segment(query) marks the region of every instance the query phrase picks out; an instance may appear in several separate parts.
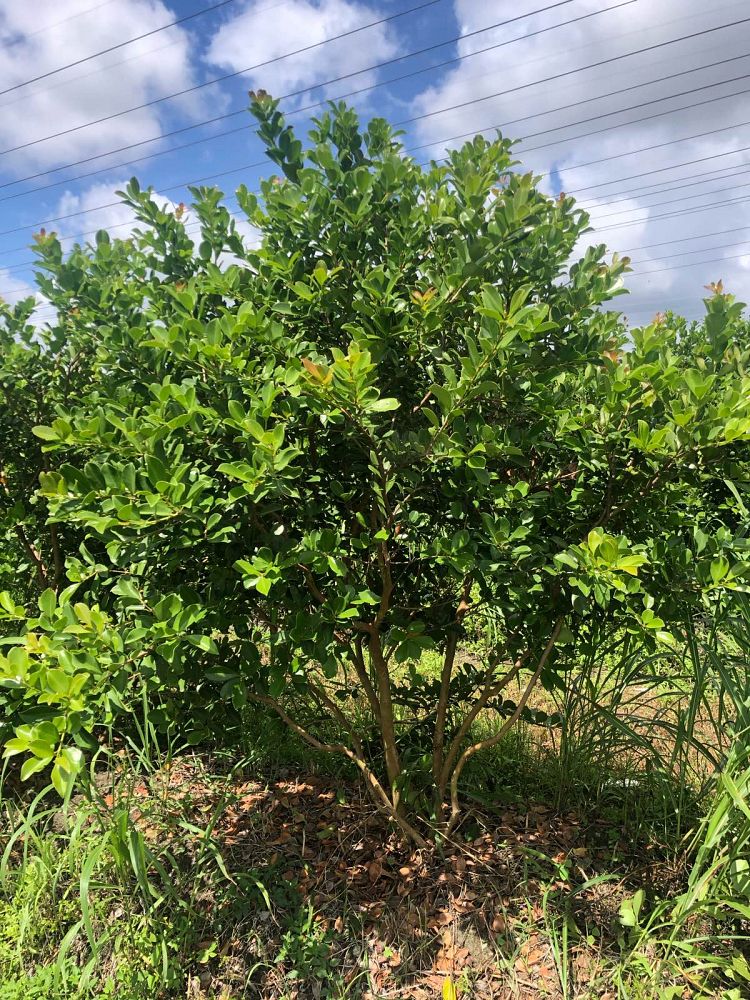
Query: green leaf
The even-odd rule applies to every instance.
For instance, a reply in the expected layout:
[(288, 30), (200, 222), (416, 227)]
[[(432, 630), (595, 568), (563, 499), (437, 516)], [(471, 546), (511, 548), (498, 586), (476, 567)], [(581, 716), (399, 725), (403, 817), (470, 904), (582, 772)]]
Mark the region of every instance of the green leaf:
[(76, 772), (68, 769), (67, 760), (60, 755), (54, 764), (51, 771), (51, 780), (54, 787), (62, 799), (66, 799), (70, 796), (75, 782)]
[(36, 756), (28, 758), (22, 765), (20, 773), (21, 780), (25, 781), (35, 774), (43, 770), (49, 764), (52, 759), (52, 753), (47, 756), (38, 757)]
[(522, 286), (513, 293), (508, 311), (508, 319), (512, 318), (523, 306), (528, 298), (532, 290), (530, 286)]
[(631, 897), (627, 897), (621, 902), (619, 910), (619, 919), (621, 924), (625, 927), (636, 928), (639, 923), (639, 917), (642, 906), (645, 899), (645, 891), (640, 889)]
[(235, 463), (221, 463), (218, 467), (217, 471), (237, 480), (248, 483), (253, 482), (257, 479), (257, 472), (253, 467), (243, 462)]
[(56, 431), (51, 427), (43, 425), (37, 425), (32, 428), (34, 435), (45, 441), (56, 441), (59, 439)]
[(711, 578), (714, 584), (717, 585), (728, 576), (730, 566), (728, 561), (724, 556), (720, 556), (712, 561), (710, 567), (710, 572)]
[(186, 638), (189, 643), (199, 649), (212, 655), (218, 655), (218, 648), (213, 638), (206, 635), (188, 635)]
[(57, 603), (56, 595), (53, 589), (47, 588), (40, 596), (38, 600), (39, 607), (42, 612), (47, 615), (52, 615), (56, 609)]
[(370, 412), (388, 412), (398, 409), (401, 404), (397, 399), (391, 398), (380, 398), (367, 405), (367, 410)]

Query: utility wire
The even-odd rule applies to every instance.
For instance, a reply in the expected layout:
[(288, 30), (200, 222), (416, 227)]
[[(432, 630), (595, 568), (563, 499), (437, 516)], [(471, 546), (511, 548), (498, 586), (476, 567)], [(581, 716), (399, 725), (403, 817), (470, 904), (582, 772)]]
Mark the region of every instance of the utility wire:
[(745, 204), (750, 200), (750, 196), (744, 198), (727, 200), (717, 202), (682, 210), (675, 210), (662, 214), (615, 224), (613, 225), (602, 225), (600, 220), (597, 230), (601, 230), (608, 231), (659, 220), (677, 218), (702, 212), (710, 209), (727, 207), (739, 204)]
[[(672, 265), (662, 268), (654, 268), (647, 270), (634, 269), (633, 273), (634, 277), (646, 276), (650, 274), (662, 273), (685, 268), (704, 266), (708, 264), (721, 263), (727, 261), (743, 259), (750, 255), (750, 244), (740, 242), (688, 252), (689, 253), (703, 253), (726, 248), (731, 248), (739, 246), (749, 246), (745, 253), (705, 259), (698, 261)], [(659, 263), (665, 260), (669, 260), (684, 254), (675, 254), (651, 259), (646, 263)], [(11, 293), (21, 291), (26, 284), (20, 283), (8, 287)], [(191, 231), (195, 231), (200, 225), (194, 225)], [(51, 308), (54, 312), (54, 307), (50, 305), (41, 308)], [(190, 227), (185, 227), (187, 232)]]
[[(298, 96), (304, 93), (400, 62), (493, 30), (572, 2), (574, 0), (559, 0), (557, 2), (524, 14), (492, 24), (486, 27), (452, 37), (443, 41), (385, 60), (327, 80), (317, 82), (299, 90), (280, 96), (279, 101)], [(246, 106), (241, 109), (217, 116), (137, 142), (118, 147), (102, 153), (93, 155), (1, 184), (0, 188), (8, 187), (90, 162), (167, 138), (248, 113)], [(408, 74), (389, 79), (352, 93), (364, 93), (403, 79), (459, 62), (490, 51), (509, 43), (501, 42), (445, 61)], [(225, 132), (215, 133), (187, 143), (151, 153), (141, 159), (164, 155), (198, 144), (243, 131), (247, 126)], [(321, 101), (300, 110), (308, 110), (327, 102)], [(132, 160), (116, 166), (130, 165), (141, 160)], [(572, 22), (563, 22), (553, 27), (562, 27)], [(340, 95), (337, 100), (350, 95)], [(638, 0), (627, 0), (628, 4)], [(79, 175), (85, 177), (90, 175)]]
[(263, 61), (238, 71), (226, 74), (181, 90), (99, 118), (94, 120), (16, 145), (0, 151), (0, 155), (4, 155), (40, 144), (59, 137), (66, 136), (98, 124), (116, 119), (133, 112), (145, 109), (187, 94), (278, 62), (290, 57), (308, 52), (335, 41), (350, 37), (370, 28), (386, 23), (443, 2), (445, 0), (422, 0), (422, 2), (397, 13), (386, 16), (322, 40)]
[[(3, 236), (27, 230), (36, 226), (44, 226), (99, 211), (122, 205), (121, 199), (101, 205), (79, 210), (44, 220), (40, 223), (34, 223), (30, 228), (28, 224), (1, 231), (0, 236)], [(249, 164), (244, 164), (225, 170), (209, 174), (196, 179), (161, 187), (159, 192), (155, 192), (158, 196), (165, 192), (174, 191), (236, 173), (245, 171), (258, 165), (256, 162)]]
[[(501, 125), (487, 126), (484, 131), (494, 128), (504, 128), (509, 125), (580, 106), (589, 103), (654, 84), (747, 58), (747, 54), (717, 61), (703, 66), (681, 71), (637, 84), (570, 104), (514, 119)], [(459, 62), (466, 58), (510, 44), (515, 41), (524, 40), (534, 34), (538, 34), (582, 20), (595, 15), (613, 10), (631, 3), (636, 0), (625, 0), (625, 2), (608, 8), (581, 16), (521, 37), (505, 41), (473, 52), (461, 57), (457, 57), (432, 66), (423, 68), (408, 74), (404, 74), (346, 94), (338, 95), (336, 100), (373, 90), (410, 77), (434, 70), (453, 63)], [(244, 131), (247, 125), (221, 133), (204, 137), (138, 158), (85, 173), (72, 178), (63, 179), (46, 185), (41, 185), (13, 195), (0, 199), (0, 201), (10, 200), (19, 197), (95, 175), (100, 173), (118, 169), (124, 166), (130, 166), (154, 156), (164, 155), (224, 136)], [(550, 8), (540, 9), (518, 17), (476, 31), (396, 58), (326, 81), (312, 85), (282, 96), (280, 100), (294, 97), (307, 92), (315, 87), (326, 86), (344, 79), (396, 62), (412, 57), (470, 36), (491, 30), (497, 27), (541, 12)], [(747, 78), (748, 74), (670, 95), (658, 98), (629, 107), (606, 112), (592, 118), (562, 126), (557, 129), (550, 129), (531, 135), (538, 135), (574, 126), (578, 124), (603, 118), (663, 101), (698, 92), (705, 89)], [(157, 139), (147, 140), (94, 156), (85, 158), (65, 166), (39, 172), (27, 177), (4, 183), (0, 187), (12, 186), (34, 178), (51, 174), (58, 170), (92, 161), (125, 149), (151, 142)], [(412, 152), (417, 149), (426, 148), (470, 135), (475, 134), (475, 129), (472, 133), (465, 133), (445, 139), (437, 140), (412, 148)], [(327, 101), (319, 101), (289, 113), (296, 114), (324, 105)], [(209, 120), (214, 121), (246, 113), (245, 109)], [(199, 125), (195, 125), (166, 134), (170, 135), (197, 127)], [(467, 103), (475, 103), (487, 98), (479, 98)], [(622, 125), (633, 124), (630, 122), (622, 123)], [(400, 125), (413, 121), (410, 119)], [(260, 161), (257, 165), (262, 165), (264, 161)], [(621, 126), (615, 124), (612, 128)], [(552, 7), (560, 5), (555, 3)]]
[[(143, 109), (223, 81), (321, 46), (329, 42), (342, 39), (379, 24), (384, 23), (436, 4), (444, 0), (425, 0), (420, 4), (403, 11), (285, 54), (182, 90), (100, 118), (0, 151), (0, 156), (85, 129), (93, 125), (112, 120), (132, 112)], [(514, 93), (548, 82), (565, 78), (572, 75), (638, 55), (664, 48), (668, 46), (748, 23), (750, 18), (745, 18), (657, 43), (557, 74), (475, 99), (395, 123), (396, 126), (422, 120), (489, 99)]]
[[(604, 218), (608, 219), (623, 215), (627, 215), (635, 211), (650, 211), (651, 209), (658, 208), (695, 198), (700, 198), (718, 194), (729, 193), (750, 187), (750, 182), (738, 185), (711, 190), (690, 195), (683, 195), (676, 198), (658, 202), (629, 209), (624, 209), (609, 213)], [(648, 217), (637, 221), (648, 221)], [(605, 207), (610, 203), (604, 203)]]
[[(567, 190), (567, 194), (573, 195), (596, 188), (629, 180), (637, 179), (675, 169), (680, 166), (689, 166), (744, 152), (750, 151), (750, 145), (738, 148), (687, 160), (680, 163), (631, 174), (627, 176), (587, 185), (578, 188)], [(647, 147), (643, 147), (630, 152), (602, 158), (584, 163), (564, 167), (565, 170), (576, 169), (587, 166), (595, 165), (615, 159), (619, 159), (623, 156), (645, 152), (671, 145), (677, 142), (686, 141), (695, 138), (702, 138), (727, 129), (718, 129)], [(539, 176), (549, 176), (549, 172)], [(739, 126), (728, 126), (734, 128)]]
[[(34, 228), (38, 226), (45, 226), (52, 223), (67, 220), (67, 219), (98, 210), (103, 210), (118, 205), (120, 202), (110, 202), (99, 206), (94, 206), (85, 210), (81, 210), (65, 215), (54, 217), (34, 223), (23, 225), (2, 231), (0, 231), (0, 236), (8, 235), (16, 232), (20, 232), (30, 228)], [(170, 185), (161, 189), (164, 191), (177, 190), (194, 183), (199, 183), (229, 174), (237, 172), (239, 170), (246, 170), (265, 165), (266, 159), (245, 164), (240, 167), (208, 175), (193, 181), (193, 180)], [(610, 128), (620, 127), (624, 124), (632, 125), (653, 117), (659, 117), (673, 112), (669, 111), (654, 115), (632, 120), (626, 123), (618, 123)], [(736, 128), (748, 125), (750, 122), (744, 122), (706, 133), (701, 133), (701, 135), (713, 134), (716, 132), (725, 131), (730, 128)], [(692, 136), (681, 139), (670, 140), (668, 143), (659, 144), (655, 147), (645, 147), (645, 149), (654, 148), (665, 145), (670, 145), (677, 142), (684, 141), (689, 138), (694, 138), (697, 136)], [(568, 137), (562, 139), (554, 140), (549, 143), (543, 144), (545, 146), (553, 145), (569, 141)], [(609, 129), (602, 129), (587, 133), (583, 133), (576, 138), (581, 138), (591, 134), (596, 134), (601, 131), (606, 131)], [(583, 164), (577, 164), (566, 167), (567, 170), (576, 169)], [(620, 154), (616, 157), (608, 157), (603, 159), (618, 158), (623, 155), (631, 155), (636, 151), (632, 151), (626, 154)], [(704, 103), (711, 103), (712, 101), (726, 99), (724, 97), (710, 99)], [(532, 147), (524, 152), (529, 152), (535, 149), (542, 148), (541, 144), (540, 146)], [(406, 150), (412, 152), (423, 147), (412, 147)], [(665, 99), (669, 99), (681, 95), (670, 95)], [(493, 126), (493, 128), (505, 127), (508, 122), (501, 126)], [(532, 133), (532, 135), (538, 135), (543, 133)], [(521, 142), (527, 137), (521, 137)], [(478, 98), (478, 102), (485, 98)], [(571, 124), (571, 125), (580, 124), (580, 122)], [(451, 141), (450, 138), (442, 141)], [(429, 145), (437, 145), (437, 142)], [(633, 110), (630, 108), (623, 110)], [(549, 176), (543, 174), (540, 176)]]
[[(65, 216), (60, 216), (46, 221), (49, 223), (59, 221), (79, 215), (86, 214), (89, 212), (110, 207), (113, 207), (120, 204), (120, 202), (112, 202), (105, 205), (93, 208), (69, 214)], [(656, 218), (670, 218), (682, 214), (689, 214), (694, 211), (698, 211), (723, 205), (724, 203), (721, 202), (717, 203), (712, 203), (706, 206), (699, 206), (696, 208), (682, 212), (676, 212), (668, 213), (664, 215), (655, 217)], [(248, 169), (250, 166), (261, 165), (259, 164), (255, 164), (249, 165), (247, 164), (229, 171), (224, 171), (219, 174), (208, 175), (188, 183), (199, 183), (205, 180), (211, 180), (218, 176), (223, 176), (226, 174)], [(12, 232), (20, 231), (28, 227), (24, 226), (15, 229), (6, 231), (0, 235), (5, 235)], [(638, 222), (651, 221), (646, 219), (639, 220), (634, 220), (630, 223), (620, 224), (621, 225), (630, 225), (635, 224)], [(171, 190), (185, 186), (186, 185), (181, 184), (179, 185), (174, 185), (167, 188), (164, 190)], [(718, 155), (730, 155), (735, 152), (739, 152), (742, 150), (732, 150), (725, 154), (715, 154)], [(672, 140), (672, 142), (658, 145), (670, 145), (674, 142), (685, 141), (683, 138), (679, 140)], [(670, 167), (660, 169), (675, 169), (676, 166), (687, 165), (685, 164), (677, 164)], [(569, 169), (575, 169), (576, 167), (583, 166), (583, 164), (572, 165)], [(725, 204), (734, 204), (739, 203), (736, 201), (730, 201)], [(714, 157), (707, 157), (705, 158), (700, 158), (700, 161), (713, 158)], [(704, 192), (707, 195), (720, 192), (710, 192)], [(619, 224), (618, 226), (606, 227), (607, 228), (620, 228)], [(722, 128), (718, 130), (713, 130), (713, 132), (724, 131)], [(602, 159), (611, 159), (617, 157), (608, 157)], [(701, 135), (710, 134), (714, 134), (712, 133), (701, 133)], [(740, 126), (728, 126), (731, 128), (735, 128)], [(746, 199), (739, 199), (740, 203)], [(741, 126), (749, 123), (740, 123)], [(694, 138), (694, 137), (685, 137), (685, 139)], [(644, 151), (643, 150), (631, 151), (634, 152)], [(697, 161), (687, 161), (687, 163), (695, 162)], [(6, 253), (15, 252), (13, 251), (6, 251)], [(91, 234), (79, 234), (82, 236)], [(643, 173), (653, 173), (651, 171)], [(673, 97), (680, 95), (671, 95)], [(654, 147), (645, 147), (649, 149)], [(655, 206), (646, 206), (650, 208)], [(70, 239), (74, 237), (69, 237), (66, 239)], [(537, 116), (529, 116), (533, 118)], [(636, 177), (640, 175), (632, 175)], [(620, 178), (624, 180), (628, 178)], [(657, 194), (661, 192), (653, 192)], [(676, 199), (678, 201), (684, 199)], [(20, 267), (24, 265), (16, 265)], [(634, 124), (632, 122), (628, 124)], [(582, 188), (581, 190), (586, 190)]]
[[(666, 95), (623, 108), (611, 110), (588, 118), (545, 129), (519, 137), (516, 141), (520, 143), (532, 138), (552, 133), (656, 104), (750, 78), (750, 72), (742, 75), (673, 94)], [(733, 93), (711, 98), (682, 107), (669, 109), (653, 114), (609, 125), (574, 136), (568, 136), (524, 149), (524, 153), (583, 138), (683, 111), (724, 100), (750, 92), (750, 88)], [(560, 108), (488, 126), (466, 133), (410, 147), (411, 152), (421, 149), (428, 148), (479, 133), (504, 129), (513, 124), (546, 114), (551, 114), (565, 108)], [(614, 91), (604, 96), (616, 96), (620, 91)], [(575, 107), (584, 102), (576, 102), (566, 107)], [(481, 101), (486, 98), (479, 98), (475, 101)], [(747, 58), (746, 54), (738, 58)]]
[[(53, 22), (48, 23), (42, 27), (29, 32), (24, 32), (24, 39), (30, 37), (45, 33), (53, 28), (104, 7), (109, 5), (115, 0), (101, 0), (103, 1), (91, 7), (84, 9)], [(16, 39), (10, 42), (2, 42), (3, 46), (9, 47), (20, 43), (21, 39)]]
[(221, 1), (141, 34), (98, 51), (90, 55), (76, 60), (0, 91), (0, 97), (4, 95), (55, 75), (66, 70), (82, 64), (156, 34), (163, 31), (224, 7), (236, 1), (234, 0), (219, 0)]
[[(683, 111), (690, 111), (698, 107), (725, 100), (750, 92), (750, 87), (746, 89), (697, 102), (693, 102), (689, 105), (678, 108), (670, 109), (623, 122), (617, 123), (581, 133), (526, 148), (524, 154), (564, 142), (569, 142), (636, 124), (639, 124)], [(553, 132), (572, 127), (576, 125), (595, 120), (593, 117), (582, 121), (556, 127), (549, 130)], [(521, 142), (533, 137), (546, 134), (545, 132), (537, 132), (521, 138)], [(741, 77), (733, 78), (736, 80), (747, 79), (750, 74), (746, 74)], [(623, 110), (623, 111), (636, 109), (638, 105)], [(596, 117), (608, 117), (612, 112), (607, 115), (601, 115)], [(670, 95), (676, 97), (683, 96), (682, 94)], [(661, 100), (668, 100), (668, 97)], [(715, 85), (707, 85), (710, 87)]]
[[(740, 164), (727, 168), (721, 168), (715, 171), (710, 171), (705, 174), (694, 174), (659, 183), (665, 186), (658, 190), (648, 190), (651, 185), (620, 192), (620, 196), (606, 201), (605, 204), (611, 205), (631, 200), (634, 195), (645, 198), (655, 196), (674, 191), (702, 185), (745, 175), (750, 171), (750, 165)], [(588, 210), (602, 204), (598, 199), (585, 199), (577, 202), (578, 207)], [(708, 177), (710, 173), (720, 174), (720, 176)], [(731, 169), (734, 173), (726, 173)], [(686, 181), (690, 183), (681, 183)]]
[[(4, 231), (0, 231), (0, 236), (9, 235), (13, 233), (47, 225), (83, 215), (96, 211), (118, 206), (122, 203), (118, 201), (113, 201), (105, 204), (85, 209), (33, 223), (12, 228)], [(253, 163), (247, 164), (225, 171), (203, 176), (203, 177), (162, 188), (162, 191), (168, 191), (179, 190), (189, 185), (196, 184), (219, 177), (246, 170), (264, 164), (266, 160)], [(602, 158), (601, 162), (612, 159), (618, 159), (625, 155), (632, 155), (639, 152), (647, 151), (654, 148), (659, 148), (689, 139), (699, 137), (697, 136), (691, 136), (680, 139), (671, 140), (668, 142), (655, 145), (657, 146), (644, 147), (638, 150), (633, 150), (626, 154), (619, 154), (615, 156)], [(726, 127), (722, 129), (714, 130), (704, 133), (699, 133), (700, 137), (733, 128), (744, 126), (750, 124), (750, 122), (743, 122), (736, 125)], [(565, 169), (574, 169), (588, 164), (575, 164)], [(91, 235), (99, 230), (95, 230), (90, 233), (79, 234), (82, 236)], [(3, 255), (16, 251), (15, 250), (3, 251)], [(672, 213), (668, 215), (662, 216), (655, 217), (660, 218), (671, 217)], [(636, 221), (648, 221), (646, 220), (633, 220), (635, 221), (627, 224), (635, 224)], [(741, 150), (734, 150), (729, 153), (737, 152)], [(730, 155), (728, 153), (715, 155)], [(544, 174), (540, 176), (549, 176)], [(689, 163), (694, 161), (686, 161)], [(608, 226), (605, 228), (612, 228)]]
[(712, 33), (745, 24), (750, 22), (750, 17), (738, 20), (657, 43), (629, 52), (599, 60), (588, 65), (515, 86), (486, 96), (481, 98), (459, 103), (394, 123), (397, 126), (427, 119), (439, 114), (461, 109), (481, 101), (511, 94), (549, 82), (556, 81), (560, 79), (629, 58), (633, 56), (655, 51), (685, 41), (705, 36)]
[[(627, 151), (579, 163), (563, 166), (565, 171), (579, 169), (615, 160), (619, 160), (626, 156), (630, 156), (671, 146), (677, 143), (703, 138), (750, 125), (750, 120), (706, 131)], [(747, 146), (682, 162), (683, 166), (706, 161), (748, 150), (750, 146)], [(631, 179), (675, 168), (670, 166), (630, 175), (623, 179)], [(573, 194), (582, 190), (590, 190), (594, 187), (598, 187), (602, 184), (594, 184), (574, 190), (569, 190), (567, 194)], [(541, 177), (550, 177), (551, 170), (537, 175)], [(601, 183), (615, 183), (614, 180)]]
[[(738, 256), (742, 257), (750, 254), (750, 241), (746, 239), (738, 241), (711, 246), (648, 258), (644, 263), (648, 264), (661, 262), (687, 256), (693, 256), (726, 249), (733, 249), (739, 247), (747, 247), (746, 253)], [(200, 230), (200, 223), (195, 222), (185, 225), (185, 233), (189, 235)], [(24, 264), (0, 269), (3, 273), (11, 273), (15, 270), (28, 265)], [(133, 220), (118, 225), (119, 227), (134, 226)], [(645, 274), (646, 272), (636, 269), (633, 274)], [(631, 254), (635, 251), (625, 250), (621, 254)], [(750, 227), (738, 227), (739, 231)], [(729, 257), (719, 259), (735, 259)]]
[(651, 249), (683, 242), (699, 239), (709, 238), (714, 236), (727, 235), (731, 233), (747, 231), (750, 232), (750, 225), (746, 225), (712, 232), (680, 237), (670, 240), (643, 245), (624, 251), (627, 254), (646, 249)]
[(706, 259), (701, 261), (670, 265), (666, 267), (647, 270), (641, 270), (633, 272), (639, 276), (646, 276), (652, 274), (663, 273), (667, 271), (680, 270), (686, 268), (704, 266), (708, 264), (721, 263), (725, 261), (737, 260), (749, 257), (750, 253), (746, 253)]
[[(744, 246), (748, 247), (747, 253), (750, 253), (750, 243), (746, 240), (736, 242), (707, 247), (703, 247), (699, 249), (690, 251), (682, 251), (677, 253), (658, 256), (658, 257), (649, 258), (645, 263), (649, 263), (660, 262), (684, 256), (691, 256), (703, 254), (717, 250), (728, 249)], [(639, 271), (635, 273), (646, 273)]]

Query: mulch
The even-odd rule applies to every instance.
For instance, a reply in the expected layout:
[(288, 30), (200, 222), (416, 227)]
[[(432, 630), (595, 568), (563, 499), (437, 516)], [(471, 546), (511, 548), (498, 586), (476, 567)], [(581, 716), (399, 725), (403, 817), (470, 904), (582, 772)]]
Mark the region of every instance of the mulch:
[[(186, 757), (135, 789), (136, 807), (131, 813), (150, 842), (161, 845), (186, 838), (179, 818), (200, 827), (213, 819), (213, 838), (229, 874), (249, 873), (267, 889), (269, 906), (258, 898), (251, 951), (246, 938), (228, 933), (216, 960), (196, 974), (194, 997), (331, 998), (321, 970), (289, 969), (288, 962), (272, 960), (291, 915), (311, 906), (318, 940), (354, 997), (371, 1000), (440, 998), (447, 982), (471, 1000), (562, 998), (564, 994), (554, 955), (555, 934), (568, 922), (569, 996), (608, 996), (601, 977), (608, 952), (617, 948), (619, 902), (643, 884), (652, 884), (662, 866), (654, 852), (628, 841), (605, 820), (555, 812), (541, 804), (470, 815), (454, 841), (426, 851), (407, 848), (356, 785), (321, 776), (282, 776), (270, 783), (208, 775), (197, 757)], [(241, 994), (232, 991), (232, 986), (253, 963), (259, 968)], [(209, 891), (200, 903), (208, 914), (218, 903)], [(269, 961), (256, 961), (262, 951)]]

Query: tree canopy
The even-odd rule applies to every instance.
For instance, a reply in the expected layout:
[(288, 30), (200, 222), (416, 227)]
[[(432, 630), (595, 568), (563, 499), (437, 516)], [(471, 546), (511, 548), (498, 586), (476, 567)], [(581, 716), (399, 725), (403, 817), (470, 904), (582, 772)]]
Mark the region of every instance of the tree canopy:
[[(251, 104), (270, 158), (280, 171), (253, 193), (241, 186), (237, 199), (258, 240), (244, 240), (217, 190), (195, 187), (190, 209), (164, 210), (133, 180), (122, 195), (141, 223), (131, 239), (114, 240), (105, 232), (66, 255), (54, 233), (38, 236), (39, 284), (58, 316), (47, 328), (34, 324), (32, 301), (2, 308), (0, 380), (7, 401), (0, 419), (4, 494), (0, 569), (9, 590), (0, 600), (6, 630), (0, 672), (11, 754), (25, 754), (24, 774), (52, 766), (55, 785), (65, 795), (95, 740), (96, 727), (120, 718), (145, 694), (160, 725), (175, 720), (197, 740), (219, 713), (241, 721), (252, 703), (273, 710), (314, 746), (344, 754), (361, 770), (376, 800), (412, 839), (422, 839), (419, 812), (448, 829), (459, 819), (461, 768), (523, 715), (535, 683), (560, 684), (572, 651), (593, 629), (616, 628), (665, 645), (683, 616), (724, 589), (744, 587), (750, 414), (747, 337), (735, 340), (743, 306), (719, 289), (706, 300), (707, 319), (689, 335), (671, 315), (629, 332), (618, 313), (601, 308), (621, 292), (629, 261), (596, 245), (573, 258), (590, 221), (570, 197), (549, 198), (514, 161), (509, 140), (478, 137), (424, 169), (405, 153), (396, 133), (380, 118), (361, 128), (353, 109), (337, 104), (315, 121), (306, 149), (269, 96)], [(422, 757), (407, 757), (400, 734), (406, 705), (417, 708), (428, 734)], [(491, 625), (495, 647), (485, 663), (460, 662), (463, 636)], [(502, 719), (494, 735), (474, 739), (472, 725), (485, 708)], [(427, 650), (440, 657), (436, 674), (419, 661)], [(523, 693), (513, 702), (504, 693), (521, 677)], [(184, 225), (189, 216), (201, 224), (195, 242)]]

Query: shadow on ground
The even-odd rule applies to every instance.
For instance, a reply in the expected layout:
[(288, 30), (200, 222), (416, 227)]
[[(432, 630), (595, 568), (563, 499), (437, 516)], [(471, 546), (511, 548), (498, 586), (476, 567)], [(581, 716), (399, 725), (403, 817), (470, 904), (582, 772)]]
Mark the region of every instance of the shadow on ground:
[(472, 1000), (607, 995), (604, 980), (607, 962), (619, 957), (623, 930), (617, 916), (622, 899), (644, 885), (669, 891), (665, 881), (680, 874), (665, 868), (665, 858), (655, 844), (626, 842), (622, 827), (608, 818), (553, 811), (542, 803), (470, 812), (455, 841), (428, 851), (411, 851), (400, 842), (357, 785), (335, 777), (279, 775), (270, 785), (235, 777), (218, 782), (193, 757), (183, 758), (137, 788), (133, 818), (155, 850), (168, 846), (186, 870), (209, 836), (226, 878), (211, 881), (196, 899), (216, 940), (213, 955), (190, 973), (192, 998), (376, 998), (405, 997), (421, 1000), (440, 996), (447, 979)]

